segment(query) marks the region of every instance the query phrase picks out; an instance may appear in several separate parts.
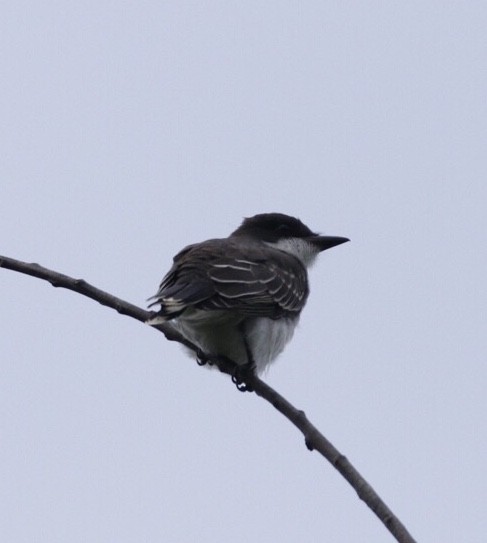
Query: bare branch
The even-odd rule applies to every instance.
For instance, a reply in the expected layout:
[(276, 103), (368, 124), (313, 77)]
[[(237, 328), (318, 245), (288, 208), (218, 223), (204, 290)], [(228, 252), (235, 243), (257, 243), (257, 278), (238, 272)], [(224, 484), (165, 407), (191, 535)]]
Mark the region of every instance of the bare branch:
[[(358, 495), (378, 517), (399, 543), (415, 543), (415, 541), (401, 522), (388, 507), (369, 484), (354, 467), (318, 430), (307, 418), (304, 412), (297, 409), (274, 389), (254, 375), (245, 376), (245, 382), (249, 389), (270, 403), (301, 431), (305, 438), (305, 443), (309, 450), (316, 450), (337, 469), (356, 491)], [(48, 269), (34, 263), (26, 263), (11, 258), (0, 256), (0, 267), (26, 274), (48, 281), (52, 286), (68, 289), (88, 297), (122, 314), (143, 322), (152, 316), (153, 312), (147, 311), (101, 290), (80, 279), (75, 279), (63, 274)], [(198, 348), (180, 335), (170, 324), (168, 323), (152, 327), (163, 333), (168, 340), (177, 341), (197, 353)], [(233, 375), (235, 370), (235, 365), (230, 361), (225, 359), (210, 357), (210, 362), (216, 364), (222, 372)]]

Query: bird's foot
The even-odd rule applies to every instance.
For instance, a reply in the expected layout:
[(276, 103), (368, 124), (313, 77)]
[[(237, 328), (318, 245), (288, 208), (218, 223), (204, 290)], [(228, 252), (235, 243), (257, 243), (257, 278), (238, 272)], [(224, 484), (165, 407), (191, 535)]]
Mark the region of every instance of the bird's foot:
[(253, 392), (254, 389), (252, 387), (248, 382), (255, 374), (255, 368), (253, 364), (247, 364), (242, 366), (236, 365), (233, 372), (232, 377), (232, 381), (236, 386), (239, 391), (244, 392)]
[(198, 349), (196, 353), (196, 360), (198, 365), (201, 366), (207, 365), (212, 365), (212, 361), (210, 359), (202, 350)]

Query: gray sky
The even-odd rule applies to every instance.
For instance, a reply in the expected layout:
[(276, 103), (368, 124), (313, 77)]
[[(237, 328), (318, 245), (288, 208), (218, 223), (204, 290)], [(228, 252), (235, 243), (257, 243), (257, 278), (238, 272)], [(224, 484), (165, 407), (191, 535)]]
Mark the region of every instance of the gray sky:
[[(264, 378), (300, 408), (360, 470), (420, 542), (484, 542), (487, 526), (486, 354), (487, 51), (485, 2), (93, 2), (15, 1), (2, 4), (0, 22), (1, 86), (0, 253), (41, 264), (84, 279), (140, 306), (154, 293), (175, 252), (188, 243), (229, 234), (245, 216), (274, 210), (297, 215), (314, 230), (350, 237), (353, 242), (325, 253), (311, 272), (312, 294), (294, 341)], [(298, 432), (268, 405), (252, 395), (238, 393), (226, 377), (198, 367), (181, 349), (150, 329), (82, 297), (19, 274), (0, 270), (1, 359), (0, 368), (0, 531), (7, 542), (203, 542), (392, 541), (388, 533), (329, 464), (307, 451)]]

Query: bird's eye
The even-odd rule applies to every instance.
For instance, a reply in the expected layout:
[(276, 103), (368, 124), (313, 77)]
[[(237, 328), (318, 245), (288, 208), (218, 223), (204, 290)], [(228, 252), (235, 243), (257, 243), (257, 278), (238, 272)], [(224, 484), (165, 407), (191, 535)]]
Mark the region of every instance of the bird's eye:
[(282, 224), (276, 228), (276, 233), (282, 236), (285, 235), (289, 235), (290, 233), (290, 229), (288, 225)]

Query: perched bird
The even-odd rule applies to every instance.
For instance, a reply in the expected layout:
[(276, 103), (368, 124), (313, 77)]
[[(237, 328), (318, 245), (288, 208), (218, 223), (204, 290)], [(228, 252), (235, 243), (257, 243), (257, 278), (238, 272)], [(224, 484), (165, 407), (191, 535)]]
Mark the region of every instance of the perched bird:
[(168, 321), (188, 340), (197, 346), (203, 356), (223, 356), (236, 363), (237, 367), (260, 373), (280, 354), (291, 338), (309, 294), (307, 269), (320, 252), (348, 241), (345, 237), (323, 236), (313, 232), (298, 219), (279, 213), (265, 213), (248, 218), (227, 238), (213, 239), (187, 246), (175, 256), (173, 265), (163, 280), (149, 307), (160, 305), (159, 312), (146, 322), (152, 326)]

